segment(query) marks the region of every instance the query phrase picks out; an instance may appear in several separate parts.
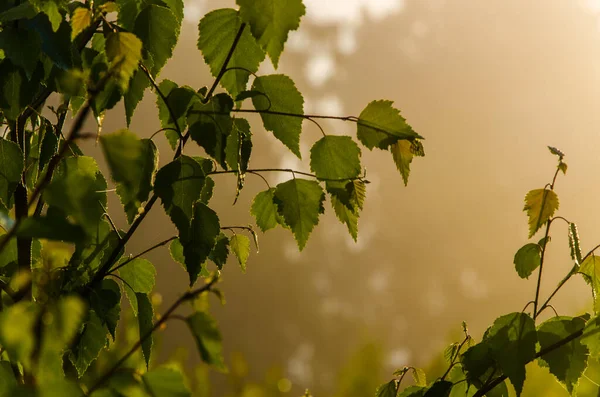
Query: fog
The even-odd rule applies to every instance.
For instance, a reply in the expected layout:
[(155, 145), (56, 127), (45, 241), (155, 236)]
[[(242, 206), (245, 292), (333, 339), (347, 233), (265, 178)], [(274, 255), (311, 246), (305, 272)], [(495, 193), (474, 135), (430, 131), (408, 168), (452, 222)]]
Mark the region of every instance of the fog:
[[(357, 115), (373, 99), (392, 99), (415, 130), (424, 137), (426, 157), (414, 160), (409, 183), (405, 188), (389, 152), (361, 150), (369, 181), (366, 204), (359, 223), (359, 240), (355, 244), (333, 214), (329, 205), (304, 250), (299, 253), (289, 230), (277, 229), (260, 236), (260, 253), (251, 254), (246, 275), (231, 259), (223, 272), (226, 306), (213, 302), (212, 309), (222, 329), (226, 356), (239, 350), (250, 363), (252, 376), (261, 377), (268, 367), (278, 363), (298, 390), (331, 391), (341, 364), (367, 339), (382, 344), (390, 373), (401, 365), (424, 365), (440, 352), (464, 319), (477, 338), (498, 315), (521, 310), (535, 295), (535, 277), (522, 281), (514, 270), (513, 255), (527, 241), (527, 217), (522, 211), (525, 192), (550, 182), (557, 162), (545, 146), (554, 145), (565, 152), (569, 170), (557, 183), (561, 215), (578, 224), (584, 252), (600, 242), (599, 184), (597, 174), (600, 169), (600, 1), (546, 0), (446, 0), (304, 0), (308, 10), (299, 30), (291, 35), (277, 72), (289, 74), (304, 95), (306, 113)], [(213, 82), (196, 44), (198, 19), (211, 9), (232, 6), (232, 2), (189, 0), (184, 25), (175, 55), (160, 76), (196, 88)], [(252, 167), (281, 167), (308, 170), (308, 151), (320, 135), (315, 126), (305, 122), (302, 137), (303, 162), (297, 159), (253, 118), (254, 144)], [(217, 191), (212, 203), (224, 226), (253, 223), (248, 207), (255, 194), (267, 186), (251, 174), (236, 206), (232, 206), (236, 177), (217, 175)], [(556, 223), (544, 273), (543, 297), (547, 296), (570, 267), (566, 225)], [(171, 260), (167, 250), (157, 250), (147, 257), (158, 266), (158, 289), (165, 302), (171, 302), (186, 288), (187, 275)], [(157, 205), (129, 249), (135, 253), (176, 233), (175, 229)], [(560, 314), (575, 314), (587, 308), (592, 294), (581, 280), (572, 280), (558, 295), (554, 306)], [(130, 129), (147, 138), (159, 128), (154, 95), (148, 90)], [(164, 333), (163, 348), (188, 347), (192, 363), (198, 361), (192, 339), (181, 322), (173, 322)], [(355, 134), (355, 125), (339, 121), (321, 123), (327, 134)], [(124, 125), (123, 110), (117, 109), (107, 116), (103, 131), (110, 132)], [(163, 165), (172, 157), (166, 140), (157, 139)], [(290, 176), (270, 174), (267, 178), (272, 185)], [(259, 75), (274, 72), (268, 61), (260, 67)], [(117, 215), (119, 202), (113, 196), (110, 204)], [(186, 154), (203, 153), (188, 146)], [(124, 228), (124, 218), (116, 216)]]

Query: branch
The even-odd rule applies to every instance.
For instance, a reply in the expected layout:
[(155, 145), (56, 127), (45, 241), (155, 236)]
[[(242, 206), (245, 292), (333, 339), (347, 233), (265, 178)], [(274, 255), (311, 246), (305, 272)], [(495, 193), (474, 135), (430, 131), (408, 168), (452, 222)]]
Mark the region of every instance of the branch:
[(104, 384), (126, 360), (137, 351), (141, 346), (160, 326), (166, 322), (177, 308), (182, 304), (193, 299), (200, 294), (210, 290), (214, 284), (218, 281), (218, 276), (202, 287), (192, 291), (189, 291), (175, 301), (157, 322), (153, 326), (148, 332), (141, 337), (139, 341), (134, 344), (134, 346), (105, 373), (100, 378), (88, 391), (89, 394), (96, 390)]

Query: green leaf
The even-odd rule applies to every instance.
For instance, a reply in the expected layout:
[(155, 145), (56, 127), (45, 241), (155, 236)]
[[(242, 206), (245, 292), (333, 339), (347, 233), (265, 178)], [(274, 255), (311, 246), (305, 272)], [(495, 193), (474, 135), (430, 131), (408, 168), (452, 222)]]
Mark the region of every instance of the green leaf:
[(86, 318), (84, 329), (77, 344), (70, 355), (70, 359), (77, 370), (78, 374), (80, 377), (86, 372), (90, 365), (98, 356), (101, 351), (107, 344), (107, 331), (101, 320), (94, 311), (90, 311), (87, 320)]
[(226, 263), (227, 259), (229, 255), (229, 239), (224, 233), (220, 233), (215, 240), (214, 245), (209, 255), (209, 259), (215, 263), (220, 271)]
[(522, 313), (512, 313), (499, 317), (484, 335), (484, 339), (489, 347), (490, 353), (499, 366), (503, 373), (507, 375), (515, 389), (517, 396), (520, 396), (526, 375), (525, 367), (527, 363), (534, 360), (536, 352), (537, 335), (534, 322), (529, 315)]
[(528, 278), (532, 273), (536, 269), (540, 266), (541, 260), (541, 254), (542, 248), (540, 245), (533, 243), (529, 243), (520, 248), (517, 252), (514, 257), (514, 261), (515, 267), (517, 272), (521, 278)]
[(569, 166), (565, 163), (561, 161), (558, 165), (558, 169), (565, 174), (566, 174), (568, 167)]
[(90, 308), (96, 313), (98, 317), (108, 330), (114, 341), (115, 340), (116, 334), (116, 329), (120, 318), (121, 306), (121, 291), (118, 284), (113, 279), (104, 279), (94, 290), (90, 295)]
[(139, 70), (135, 71), (130, 83), (129, 87), (127, 91), (124, 95), (124, 105), (125, 109), (127, 126), (131, 125), (131, 121), (136, 108), (139, 103), (143, 98), (145, 91), (151, 84), (148, 78), (142, 71), (138, 69)]
[(579, 273), (581, 273), (585, 281), (591, 286), (592, 290), (592, 294), (594, 301), (594, 311), (599, 313), (600, 309), (600, 257), (593, 255), (589, 255), (582, 263), (579, 269)]
[(190, 287), (196, 282), (197, 278), (200, 273), (202, 265), (208, 257), (215, 245), (217, 237), (220, 233), (220, 226), (217, 214), (211, 209), (201, 202), (197, 202), (194, 206), (193, 216), (189, 233), (180, 236), (180, 240), (183, 247), (183, 252), (185, 259), (185, 263), (190, 279)]
[(240, 8), (240, 14), (243, 20), (249, 24), (253, 35), (261, 46), (268, 54), (272, 61), (275, 68), (277, 68), (279, 59), (290, 31), (298, 29), (301, 17), (305, 14), (305, 7), (301, 0), (265, 0), (258, 2), (250, 0), (238, 0), (236, 1)]
[[(423, 387), (415, 386), (411, 386), (406, 388), (399, 394), (396, 396), (398, 397), (423, 397), (426, 392), (427, 392), (427, 388)], [(394, 394), (393, 397), (396, 397)]]
[(315, 181), (311, 181), (304, 179), (295, 178), (286, 182), (277, 185), (274, 195), (274, 200), (277, 205), (279, 214), (284, 218), (285, 222), (291, 229), (298, 244), (299, 250), (303, 249), (313, 228), (318, 224), (318, 218), (320, 214), (324, 212), (323, 204), (325, 195), (320, 185)]
[(152, 189), (152, 184), (158, 163), (157, 148), (151, 140), (147, 139), (140, 140), (135, 134), (127, 130), (121, 130), (111, 134), (103, 135), (100, 140), (105, 157), (111, 171), (112, 178), (117, 184), (117, 192), (124, 207), (129, 224), (133, 221), (143, 203), (147, 200)]
[(331, 179), (333, 180), (354, 178), (360, 175), (361, 171), (360, 157), (361, 153), (357, 144), (349, 136), (333, 136), (329, 135), (322, 138), (314, 144), (311, 150), (311, 160), (310, 165), (311, 169), (319, 179)]
[[(297, 89), (292, 79), (285, 75), (273, 75), (261, 76), (255, 79), (252, 86), (252, 90), (261, 92), (265, 94), (264, 96), (255, 96), (251, 99), (256, 110), (299, 115), (303, 115), (303, 110), (304, 100), (301, 94)], [(267, 113), (260, 113), (265, 129), (273, 132), (276, 138), (289, 148), (295, 155), (301, 158), (299, 143), (303, 120), (300, 116), (295, 117), (279, 114)]]
[(203, 169), (200, 164), (190, 157), (184, 155), (160, 169), (156, 175), (154, 190), (158, 197), (160, 197), (165, 210), (179, 231), (180, 235), (185, 240), (190, 227), (194, 203), (199, 199), (205, 182), (205, 174)]
[(407, 186), (410, 173), (410, 164), (415, 156), (424, 156), (423, 146), (421, 142), (416, 139), (412, 141), (404, 140), (399, 140), (392, 144), (389, 149), (392, 154), (392, 156), (397, 168), (402, 176), (405, 186)]
[(188, 118), (190, 138), (204, 148), (207, 154), (213, 158), (225, 169), (227, 169), (226, 156), (226, 152), (227, 138), (231, 132), (233, 127), (233, 121), (229, 114), (233, 106), (233, 100), (226, 94), (217, 94), (207, 104), (197, 103), (191, 108)]
[(82, 228), (69, 222), (66, 218), (42, 216), (38, 217), (33, 216), (25, 218), (21, 221), (15, 234), (17, 237), (36, 238), (41, 238), (49, 240), (72, 242), (76, 243), (81, 241), (85, 234)]
[(130, 79), (138, 68), (138, 64), (142, 57), (142, 42), (135, 34), (124, 32), (113, 32), (108, 35), (106, 42), (106, 54), (108, 59), (111, 63), (111, 69), (116, 76), (119, 85), (122, 91), (126, 92), (128, 88)]
[(5, 119), (10, 120), (16, 120), (22, 111), (29, 105), (33, 98), (39, 87), (41, 77), (39, 66), (31, 79), (28, 80), (23, 69), (15, 66), (8, 60), (4, 59), (0, 64), (0, 75), (3, 76), (0, 82), (0, 108)]
[[(202, 52), (205, 62), (209, 66), (213, 76), (217, 77), (226, 60), (227, 56), (242, 23), (237, 11), (233, 9), (227, 8), (213, 11), (205, 15), (199, 23), (199, 30), (198, 49)], [(247, 70), (237, 69), (231, 70), (224, 74), (220, 83), (233, 97), (245, 89), (251, 73), (257, 73), (259, 64), (265, 59), (265, 54), (252, 35), (247, 26), (240, 37), (236, 48), (227, 64), (227, 68), (242, 68)]]
[(21, 175), (24, 168), (24, 161), (23, 154), (19, 146), (15, 143), (4, 139), (0, 139), (0, 200), (8, 209), (12, 208), (13, 202), (13, 194), (21, 179)]
[[(576, 390), (579, 379), (587, 367), (587, 361), (589, 352), (586, 346), (582, 344), (580, 339), (574, 339), (574, 340), (555, 349), (542, 356), (539, 360), (541, 364), (548, 366), (550, 371), (560, 382), (564, 384), (570, 394)], [(569, 317), (555, 317), (546, 321), (539, 326), (537, 334), (541, 350), (545, 349), (562, 340), (572, 334), (584, 328), (586, 322), (580, 317), (571, 318)]]
[(63, 20), (63, 17), (60, 12), (60, 8), (62, 8), (62, 2), (54, 0), (30, 0), (38, 12), (42, 12), (46, 14), (52, 26), (52, 30), (55, 32), (58, 30)]
[(600, 357), (600, 315), (589, 320), (588, 320), (583, 331), (583, 333), (580, 339), (581, 343), (585, 345), (588, 349), (591, 356), (595, 358)]
[(91, 25), (92, 21), (93, 14), (91, 10), (85, 7), (77, 7), (73, 13), (70, 20), (72, 29), (71, 38), (73, 40), (84, 30)]
[(54, 173), (52, 181), (44, 191), (43, 197), (47, 204), (60, 209), (70, 216), (85, 230), (88, 235), (94, 235), (104, 213), (103, 209), (107, 207), (106, 182), (93, 158), (84, 156), (68, 157), (60, 162)]
[(21, 19), (30, 19), (36, 16), (37, 13), (32, 4), (28, 2), (22, 3), (14, 7), (8, 9), (0, 14), (0, 22), (4, 23)]
[(245, 274), (247, 261), (250, 253), (250, 239), (246, 236), (238, 234), (234, 234), (229, 241), (229, 245), (234, 254), (237, 257), (240, 267)]
[[(159, 117), (162, 128), (172, 128), (177, 129), (177, 125), (181, 131), (185, 131), (186, 125), (186, 117), (188, 109), (195, 103), (201, 101), (192, 88), (185, 86), (180, 88), (174, 83), (168, 80), (164, 80), (159, 86), (166, 99), (166, 103), (158, 94), (156, 101), (159, 112)], [(173, 117), (169, 111), (170, 108), (175, 118), (175, 123)], [(177, 132), (171, 131), (179, 138)]]
[(278, 213), (277, 206), (274, 201), (275, 188), (270, 188), (270, 189), (260, 192), (254, 198), (251, 208), (251, 214), (255, 217), (257, 226), (264, 232), (277, 226), (277, 224), (282, 224), (284, 222), (282, 218)]
[(448, 397), (450, 393), (454, 383), (448, 381), (442, 380), (438, 380), (425, 392), (424, 397)]
[(152, 396), (173, 397), (191, 397), (191, 392), (186, 386), (183, 374), (177, 370), (167, 367), (160, 367), (146, 373), (142, 377), (142, 381)]
[(412, 368), (412, 372), (413, 378), (414, 381), (416, 386), (420, 386), (423, 387), (427, 386), (426, 374), (425, 373), (422, 369), (418, 368)]
[(392, 107), (393, 101), (378, 100), (370, 103), (367, 106), (361, 113), (357, 122), (357, 137), (367, 148), (371, 150), (376, 147), (384, 150), (401, 139), (407, 140), (422, 139), (412, 128), (400, 114), (400, 111)]
[(11, 60), (14, 65), (22, 67), (25, 72), (28, 79), (30, 79), (38, 64), (41, 51), (41, 40), (37, 33), (33, 30), (20, 28), (6, 25), (0, 33), (0, 49), (4, 51), (5, 57)]
[(576, 265), (580, 265), (582, 262), (582, 255), (580, 245), (580, 241), (577, 227), (575, 223), (569, 223), (569, 242), (571, 258), (575, 261)]
[(523, 210), (526, 211), (529, 218), (529, 239), (552, 217), (554, 213), (559, 207), (559, 202), (558, 197), (555, 192), (549, 189), (535, 189), (528, 192), (525, 198), (525, 205)]
[(397, 380), (393, 380), (389, 382), (381, 385), (380, 385), (376, 391), (376, 396), (379, 397), (396, 397), (398, 388)]
[(139, 336), (142, 343), (142, 351), (145, 361), (147, 369), (148, 368), (151, 356), (153, 341), (152, 333), (154, 312), (153, 307), (148, 295), (144, 293), (136, 293), (135, 295), (137, 300), (138, 312)]
[(181, 22), (169, 8), (151, 4), (143, 9), (136, 18), (133, 33), (142, 41), (144, 49), (152, 60), (152, 67), (150, 71), (153, 76), (158, 75), (161, 70), (171, 56), (180, 32)]
[(347, 207), (336, 195), (331, 195), (331, 203), (335, 213), (340, 222), (346, 225), (350, 234), (355, 242), (357, 241), (358, 233), (358, 223), (359, 213), (357, 209), (352, 209)]
[(194, 338), (199, 352), (203, 361), (208, 364), (223, 372), (227, 371), (222, 355), (222, 340), (220, 332), (214, 319), (208, 313), (202, 312), (197, 312), (187, 318), (187, 323)]
[(8, 353), (13, 360), (20, 361), (28, 369), (31, 362), (31, 355), (35, 347), (36, 341), (34, 329), (39, 310), (35, 305), (29, 302), (19, 302), (3, 310), (0, 314), (0, 344)]
[(137, 258), (119, 268), (119, 275), (125, 284), (124, 288), (134, 311), (137, 315), (138, 310), (137, 305), (136, 293), (142, 293), (147, 294), (153, 291), (155, 283), (156, 270), (153, 264), (145, 259)]
[(5, 396), (10, 396), (11, 390), (12, 388), (17, 386), (17, 381), (14, 374), (10, 361), (1, 360), (0, 363), (0, 379), (4, 380), (0, 384), (0, 395)]

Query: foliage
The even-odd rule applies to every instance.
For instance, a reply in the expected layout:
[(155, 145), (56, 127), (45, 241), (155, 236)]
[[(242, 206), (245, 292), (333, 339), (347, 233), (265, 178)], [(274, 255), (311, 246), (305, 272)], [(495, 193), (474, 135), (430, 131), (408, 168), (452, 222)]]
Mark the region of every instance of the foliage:
[[(0, 140), (0, 389), (1, 395), (186, 396), (191, 394), (180, 368), (157, 364), (155, 331), (174, 318), (183, 318), (193, 336), (202, 360), (219, 371), (226, 371), (220, 331), (205, 302), (209, 293), (222, 297), (216, 285), (231, 253), (245, 272), (251, 250), (250, 235), (256, 246), (258, 237), (252, 226), (223, 225), (210, 200), (219, 174), (235, 175), (236, 200), (245, 185), (245, 175), (283, 172), (291, 178), (257, 194), (250, 209), (261, 232), (280, 226), (291, 231), (302, 251), (325, 208), (327, 196), (337, 216), (355, 240), (368, 182), (361, 161), (361, 147), (389, 150), (406, 184), (413, 156), (424, 156), (421, 139), (389, 101), (371, 101), (359, 116), (338, 117), (304, 114), (304, 100), (291, 77), (281, 74), (255, 75), (266, 56), (277, 67), (290, 31), (297, 29), (306, 10), (301, 0), (238, 0), (238, 9), (222, 9), (205, 14), (199, 22), (198, 47), (215, 79), (211, 88), (182, 86), (159, 77), (179, 38), (184, 6), (182, 0), (101, 0), (80, 2), (65, 0), (6, 0), (0, 4), (0, 120), (8, 132)], [(258, 113), (263, 127), (299, 158), (303, 120), (316, 122), (323, 135), (310, 149), (310, 167), (314, 174), (285, 169), (251, 167), (253, 144), (251, 128), (259, 131), (240, 115)], [(156, 135), (144, 140), (127, 128), (100, 135), (106, 111), (122, 103), (128, 126), (148, 87), (154, 91), (161, 128), (173, 151), (171, 162), (159, 168)], [(144, 254), (168, 244), (174, 261), (183, 265), (191, 286), (159, 316), (154, 293), (156, 270)], [(138, 254), (129, 252), (129, 239), (144, 227), (143, 221), (159, 200), (178, 233)], [(322, 117), (357, 124), (357, 137), (329, 135), (317, 123)], [(77, 143), (89, 138), (99, 141), (110, 175), (102, 175), (97, 160), (83, 153)], [(106, 202), (114, 186), (129, 225), (126, 231), (116, 228)], [(83, 133), (84, 121), (93, 114), (98, 123), (98, 134)], [(189, 144), (201, 147), (207, 157), (194, 157), (183, 154)], [(184, 317), (176, 313), (184, 303), (192, 304), (192, 313)], [(61, 103), (57, 108), (44, 106), (50, 98)], [(416, 370), (419, 385), (425, 386), (424, 374)], [(545, 222), (548, 210), (540, 211), (538, 222)], [(133, 319), (123, 302), (128, 301)]]
[[(481, 341), (475, 344), (463, 322), (464, 339), (449, 346), (444, 353), (447, 361), (447, 370), (428, 384), (418, 384), (401, 389), (400, 384), (410, 368), (406, 367), (395, 372), (394, 379), (380, 386), (377, 393), (378, 397), (389, 396), (508, 396), (511, 388), (518, 397), (527, 386), (534, 363), (547, 369), (570, 395), (577, 395), (579, 381), (590, 365), (594, 366), (600, 356), (600, 316), (587, 314), (573, 317), (555, 315), (538, 325), (540, 314), (552, 307), (551, 301), (568, 280), (579, 273), (590, 284), (596, 313), (598, 309), (600, 259), (593, 253), (600, 245), (594, 247), (583, 256), (576, 224), (561, 216), (553, 216), (558, 208), (558, 197), (554, 189), (559, 172), (566, 174), (567, 166), (564, 160), (564, 152), (549, 146), (550, 152), (559, 158), (552, 180), (544, 188), (531, 190), (525, 197), (525, 208), (529, 221), (529, 238), (533, 237), (539, 229), (543, 228), (545, 236), (536, 243), (527, 243), (516, 252), (514, 262), (518, 275), (522, 278), (527, 278), (537, 269), (537, 285), (534, 300), (528, 302), (523, 311), (511, 313), (501, 316), (486, 330)], [(573, 264), (568, 272), (544, 302), (539, 298), (546, 251), (551, 241), (550, 234), (551, 226), (560, 221), (567, 223), (567, 238)]]

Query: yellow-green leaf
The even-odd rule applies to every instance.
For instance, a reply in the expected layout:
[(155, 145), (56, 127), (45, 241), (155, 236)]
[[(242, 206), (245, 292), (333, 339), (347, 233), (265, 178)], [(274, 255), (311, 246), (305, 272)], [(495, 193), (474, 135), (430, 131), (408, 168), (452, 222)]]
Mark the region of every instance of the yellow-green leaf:
[(586, 282), (591, 285), (592, 289), (592, 294), (594, 301), (594, 308), (596, 312), (600, 311), (600, 257), (595, 255), (590, 255), (584, 260), (579, 269), (579, 273), (581, 273)]
[(559, 202), (558, 197), (555, 192), (549, 189), (535, 189), (526, 194), (525, 201), (525, 205), (523, 210), (526, 211), (529, 218), (529, 238), (531, 238), (553, 215), (559, 207)]
[(246, 266), (250, 251), (250, 241), (248, 237), (240, 234), (236, 234), (231, 237), (229, 241), (229, 245), (237, 259), (242, 270), (244, 273), (246, 270)]
[(91, 25), (92, 19), (92, 12), (90, 9), (83, 7), (79, 7), (75, 9), (71, 18), (71, 25), (72, 29), (71, 34), (71, 40), (78, 36), (81, 32)]
[(137, 36), (131, 33), (123, 32), (115, 32), (110, 33), (106, 41), (106, 53), (120, 86), (123, 91), (127, 90), (130, 80), (138, 66), (138, 64), (142, 57), (142, 42)]

